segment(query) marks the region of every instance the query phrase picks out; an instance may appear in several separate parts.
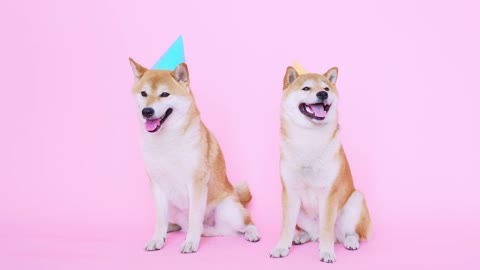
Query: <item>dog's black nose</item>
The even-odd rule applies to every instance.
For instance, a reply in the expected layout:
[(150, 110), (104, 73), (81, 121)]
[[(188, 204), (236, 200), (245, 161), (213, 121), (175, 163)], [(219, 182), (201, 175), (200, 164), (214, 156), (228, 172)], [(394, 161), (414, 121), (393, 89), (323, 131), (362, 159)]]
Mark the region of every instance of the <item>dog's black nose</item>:
[(316, 94), (316, 95), (318, 99), (325, 100), (328, 98), (328, 93), (325, 91), (321, 91)]
[(147, 107), (142, 110), (142, 115), (146, 118), (151, 118), (149, 117), (153, 116), (154, 112), (154, 109), (149, 107)]

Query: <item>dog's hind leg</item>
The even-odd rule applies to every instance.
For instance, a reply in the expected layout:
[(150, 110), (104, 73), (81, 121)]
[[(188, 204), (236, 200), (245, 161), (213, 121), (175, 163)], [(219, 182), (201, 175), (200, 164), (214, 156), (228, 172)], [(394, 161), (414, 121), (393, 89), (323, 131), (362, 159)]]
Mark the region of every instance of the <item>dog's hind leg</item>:
[(167, 233), (179, 231), (182, 229), (181, 226), (177, 225), (179, 224), (171, 223), (169, 221), (168, 226)]
[(244, 236), (247, 241), (252, 242), (257, 242), (260, 240), (260, 236), (248, 210), (242, 205), (240, 203), (239, 207), (243, 217), (243, 229), (240, 229), (239, 232), (244, 233)]
[(256, 242), (261, 239), (248, 211), (235, 197), (229, 196), (217, 205), (215, 209), (215, 215), (214, 226), (204, 228), (203, 236), (217, 236), (232, 235), (239, 232), (244, 234), (245, 239), (252, 242)]
[(343, 244), (346, 249), (351, 250), (355, 250), (359, 248), (359, 243), (360, 239), (368, 239), (370, 231), (370, 219), (367, 207), (362, 193), (358, 191), (354, 191), (350, 196), (344, 206), (337, 220), (335, 228), (335, 234), (338, 241)]
[(299, 245), (304, 244), (311, 241), (317, 241), (319, 233), (318, 230), (319, 224), (318, 226), (318, 221), (311, 217), (304, 211), (300, 210), (297, 221), (297, 228), (298, 232), (295, 235), (292, 243), (295, 245)]

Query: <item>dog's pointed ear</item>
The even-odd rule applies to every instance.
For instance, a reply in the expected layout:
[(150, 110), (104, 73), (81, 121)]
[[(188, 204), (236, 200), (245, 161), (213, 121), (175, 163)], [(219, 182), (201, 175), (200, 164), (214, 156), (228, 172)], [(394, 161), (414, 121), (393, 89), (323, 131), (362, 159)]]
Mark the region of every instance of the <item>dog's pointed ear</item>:
[(324, 75), (333, 85), (335, 85), (337, 80), (338, 74), (338, 69), (337, 67), (333, 67), (329, 69)]
[(186, 84), (188, 87), (189, 83), (189, 75), (188, 68), (186, 63), (180, 63), (175, 69), (175, 70), (171, 72), (172, 77), (179, 82)]
[(137, 63), (131, 58), (129, 58), (130, 64), (134, 75), (135, 81), (137, 81), (141, 79), (144, 74), (148, 69), (144, 68), (144, 67)]
[(288, 68), (287, 66), (286, 72), (284, 76), (284, 82), (283, 89), (285, 89), (296, 80), (298, 76), (299, 76), (297, 71), (296, 71), (294, 67), (290, 66)]

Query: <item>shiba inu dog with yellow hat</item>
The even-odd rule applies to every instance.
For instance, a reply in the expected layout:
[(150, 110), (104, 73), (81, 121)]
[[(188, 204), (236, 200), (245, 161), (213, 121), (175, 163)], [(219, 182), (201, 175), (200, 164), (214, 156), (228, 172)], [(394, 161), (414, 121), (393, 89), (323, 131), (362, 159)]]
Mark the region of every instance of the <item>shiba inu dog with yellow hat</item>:
[(338, 68), (332, 68), (323, 74), (310, 73), (299, 74), (295, 68), (289, 66), (284, 77), (281, 113), (281, 168), (283, 223), (280, 238), (275, 248), (271, 251), (270, 256), (276, 258), (287, 256), (292, 244), (303, 244), (310, 241), (319, 241), (320, 260), (324, 262), (335, 262), (334, 243), (340, 241), (348, 250), (355, 250), (359, 248), (359, 240), (368, 239), (371, 229), (371, 223), (369, 214), (363, 194), (355, 189), (349, 165), (339, 136), (338, 113), (338, 106), (339, 98), (336, 84), (338, 73)]

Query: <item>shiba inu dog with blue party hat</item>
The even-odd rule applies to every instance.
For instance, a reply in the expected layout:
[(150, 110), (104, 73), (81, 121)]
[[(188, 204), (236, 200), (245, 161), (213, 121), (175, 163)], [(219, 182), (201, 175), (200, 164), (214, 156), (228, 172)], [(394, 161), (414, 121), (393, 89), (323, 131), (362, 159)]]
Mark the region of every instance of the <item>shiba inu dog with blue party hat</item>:
[(147, 242), (145, 249), (149, 251), (162, 249), (168, 232), (182, 230), (186, 232), (186, 239), (181, 248), (181, 253), (192, 253), (198, 250), (201, 236), (220, 236), (242, 233), (248, 241), (257, 242), (260, 238), (249, 212), (245, 207), (252, 198), (247, 184), (241, 184), (234, 187), (227, 178), (224, 157), (216, 139), (203, 123), (190, 86), (189, 72), (186, 63), (181, 63), (172, 71), (147, 69), (130, 59), (131, 66), (134, 74), (133, 95), (136, 103), (141, 129), (141, 144), (144, 161), (154, 199), (156, 211), (156, 224), (152, 239)]

